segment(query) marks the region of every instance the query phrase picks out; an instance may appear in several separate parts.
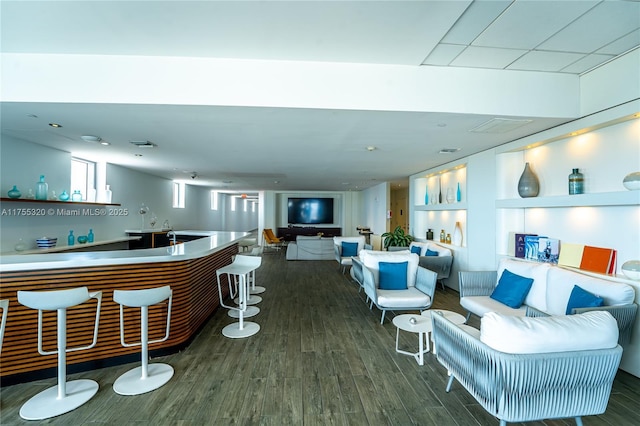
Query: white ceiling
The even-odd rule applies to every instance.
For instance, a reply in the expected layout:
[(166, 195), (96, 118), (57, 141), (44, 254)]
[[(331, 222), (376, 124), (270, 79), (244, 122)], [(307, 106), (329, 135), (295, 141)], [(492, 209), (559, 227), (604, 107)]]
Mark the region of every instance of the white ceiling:
[[(75, 55), (115, 62), (121, 56), (140, 58), (157, 57), (230, 59), (272, 61), (316, 67), (322, 63), (372, 67), (397, 66), (401, 69), (472, 69), (466, 75), (474, 84), (483, 85), (485, 69), (575, 77), (640, 46), (640, 3), (636, 1), (360, 1), (234, 2), (147, 1), (1, 1), (1, 50), (3, 54), (32, 54), (46, 71), (51, 55)], [(499, 115), (487, 108), (457, 113), (445, 108), (403, 111), (384, 106), (385, 99), (370, 108), (329, 108), (310, 97), (309, 105), (271, 106), (239, 101), (232, 106), (214, 101), (189, 105), (137, 102), (134, 94), (128, 99), (86, 103), (39, 101), (14, 95), (8, 100), (2, 95), (2, 134), (65, 150), (92, 159), (97, 158), (171, 179), (187, 179), (194, 170), (200, 176), (192, 183), (234, 190), (360, 190), (385, 181), (398, 182), (415, 173), (575, 119), (577, 115), (535, 114), (512, 116), (502, 113), (499, 117), (533, 120), (520, 128), (502, 133), (469, 133), (471, 129)], [(107, 147), (86, 143), (80, 135), (98, 135), (112, 144)], [(158, 146), (152, 149), (134, 148), (129, 140), (149, 140)], [(443, 148), (461, 148), (457, 154), (437, 154)], [(64, 125), (59, 130), (47, 126), (50, 121)], [(72, 89), (61, 84), (58, 90)]]

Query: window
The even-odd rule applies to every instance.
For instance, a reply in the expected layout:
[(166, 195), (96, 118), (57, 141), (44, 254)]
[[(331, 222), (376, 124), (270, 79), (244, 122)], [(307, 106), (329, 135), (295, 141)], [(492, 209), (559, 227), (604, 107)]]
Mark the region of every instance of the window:
[(219, 196), (219, 192), (217, 191), (211, 191), (211, 197), (210, 202), (211, 210), (218, 210)]
[(185, 182), (173, 182), (173, 208), (185, 208)]
[(82, 193), (83, 199), (85, 201), (96, 202), (95, 197), (96, 163), (72, 157), (71, 162), (71, 186), (70, 188), (71, 192), (78, 190)]

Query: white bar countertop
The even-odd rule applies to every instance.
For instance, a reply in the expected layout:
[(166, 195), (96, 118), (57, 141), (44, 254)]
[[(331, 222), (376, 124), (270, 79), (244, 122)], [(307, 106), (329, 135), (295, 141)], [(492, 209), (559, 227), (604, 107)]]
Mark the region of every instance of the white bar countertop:
[(179, 235), (191, 235), (204, 236), (202, 238), (172, 246), (148, 249), (84, 252), (54, 253), (0, 256), (0, 272), (31, 271), (49, 269), (74, 268), (109, 265), (137, 264), (141, 263), (181, 261), (203, 257), (227, 247), (245, 238), (250, 233), (242, 232), (214, 231), (200, 231), (184, 230), (175, 232)]

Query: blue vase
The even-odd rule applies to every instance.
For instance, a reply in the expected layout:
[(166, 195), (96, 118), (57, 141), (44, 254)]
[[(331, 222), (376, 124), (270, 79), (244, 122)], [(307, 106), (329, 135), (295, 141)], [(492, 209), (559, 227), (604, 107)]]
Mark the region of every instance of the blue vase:
[(90, 229), (88, 234), (87, 235), (87, 241), (90, 243), (94, 242), (94, 234), (92, 230), (93, 229)]
[(68, 236), (68, 245), (70, 246), (74, 245), (75, 241), (75, 236), (74, 238), (73, 230), (71, 230)]
[(428, 186), (425, 190), (424, 203), (425, 205), (429, 205), (429, 199), (428, 190)]
[(15, 184), (12, 189), (8, 191), (8, 197), (14, 199), (20, 198), (22, 194), (21, 193), (17, 188), (17, 187)]
[(68, 201), (70, 197), (69, 198), (69, 194), (65, 191), (67, 190), (63, 190), (59, 197), (58, 197), (60, 201)]
[(457, 187), (456, 198), (457, 202), (460, 202), (461, 200), (461, 191), (459, 182), (458, 181)]

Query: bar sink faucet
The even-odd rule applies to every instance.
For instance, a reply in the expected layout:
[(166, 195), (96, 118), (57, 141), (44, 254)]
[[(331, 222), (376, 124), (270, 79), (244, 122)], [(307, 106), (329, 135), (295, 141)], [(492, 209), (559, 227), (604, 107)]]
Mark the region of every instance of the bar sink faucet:
[(171, 238), (172, 240), (172, 244), (175, 245), (177, 244), (176, 239), (176, 233), (172, 230), (167, 233), (167, 237)]

